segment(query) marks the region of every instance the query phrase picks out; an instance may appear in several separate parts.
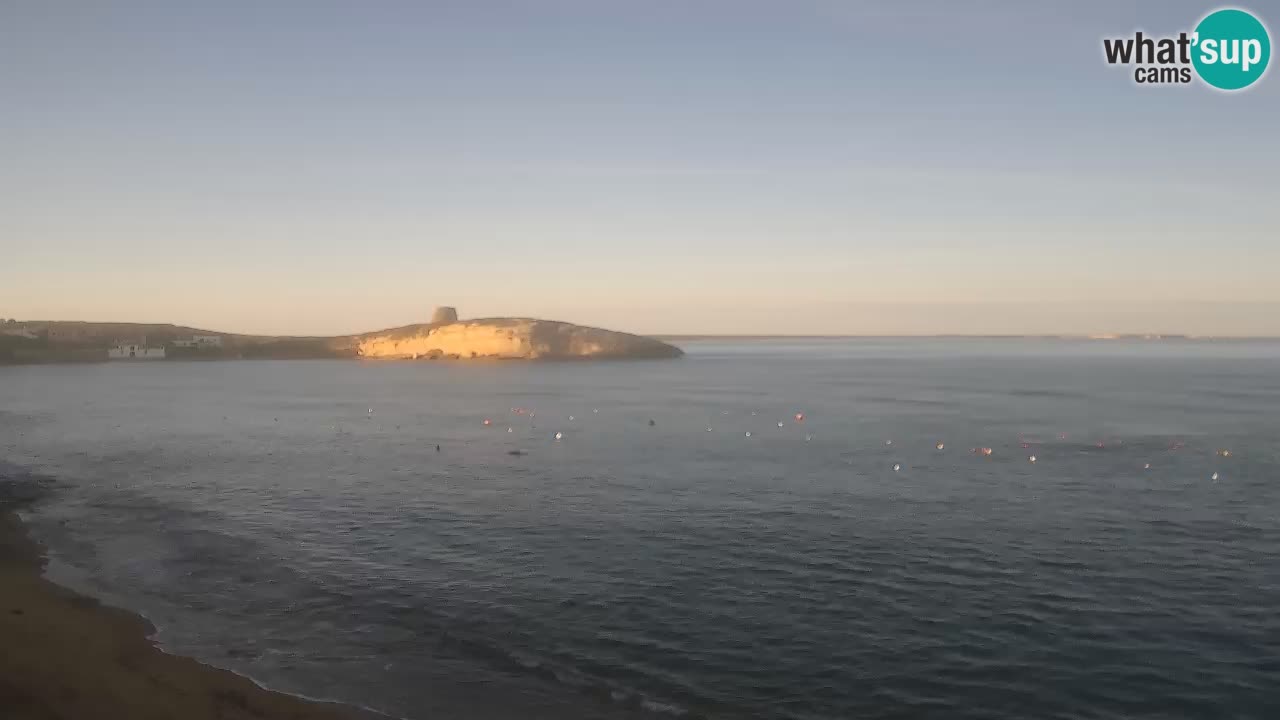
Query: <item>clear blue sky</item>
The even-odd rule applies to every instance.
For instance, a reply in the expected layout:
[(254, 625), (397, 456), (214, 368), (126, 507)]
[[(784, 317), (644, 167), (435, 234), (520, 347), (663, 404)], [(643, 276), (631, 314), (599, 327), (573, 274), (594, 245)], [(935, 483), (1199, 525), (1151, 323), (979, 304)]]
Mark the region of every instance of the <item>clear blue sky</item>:
[[(1187, 30), (1215, 4), (1179, 2), (700, 2), (693, 0), (486, 2), (83, 2), (0, 0), (0, 317), (169, 321), (231, 331), (341, 333), (425, 320), (434, 304), (456, 304), (464, 316), (533, 315), (641, 332), (816, 333), (1161, 332), (1280, 335), (1280, 77), (1275, 70), (1245, 93), (1220, 94), (1203, 87), (1137, 87), (1128, 70), (1104, 65), (1102, 37)], [(1251, 7), (1276, 31), (1280, 2), (1253, 2)]]

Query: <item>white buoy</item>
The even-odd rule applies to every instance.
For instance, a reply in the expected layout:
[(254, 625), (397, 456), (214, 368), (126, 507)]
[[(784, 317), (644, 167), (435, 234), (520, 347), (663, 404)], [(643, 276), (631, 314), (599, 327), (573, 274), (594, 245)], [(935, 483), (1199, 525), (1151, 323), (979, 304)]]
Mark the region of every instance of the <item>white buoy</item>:
[(812, 435), (810, 434), (806, 434), (805, 439), (806, 443), (807, 442), (811, 441), (812, 437)]
[(712, 432), (713, 430), (713, 428), (709, 426), (706, 429), (707, 432)]
[(508, 427), (507, 431), (508, 433), (512, 433), (513, 432), (513, 428), (512, 427)]
[(944, 449), (945, 447), (944, 443), (939, 442), (935, 445), (936, 449), (940, 451)]
[(1037, 457), (1034, 455), (1030, 455), (1028, 459), (1029, 459), (1029, 462), (1034, 463), (1037, 461)]
[(900, 471), (900, 464), (894, 464), (893, 469), (896, 472)]
[(1214, 472), (1211, 477), (1211, 480), (1216, 481), (1219, 479), (1219, 474), (1216, 472)]
[(1144, 470), (1149, 470), (1151, 466), (1150, 467), (1150, 463), (1145, 463), (1144, 466)]
[(886, 440), (885, 443), (886, 446), (889, 446), (893, 444), (893, 441), (891, 440)]
[(573, 421), (574, 420), (574, 416), (573, 415), (569, 415), (568, 418), (569, 421)]
[(745, 433), (745, 437), (751, 437), (751, 435), (752, 435), (750, 431), (746, 431)]
[(776, 425), (780, 428), (784, 426), (784, 423), (780, 421)]
[(557, 432), (554, 437), (557, 441), (561, 440), (563, 436), (561, 432)]
[(599, 412), (598, 409), (593, 409), (593, 414), (595, 414)]

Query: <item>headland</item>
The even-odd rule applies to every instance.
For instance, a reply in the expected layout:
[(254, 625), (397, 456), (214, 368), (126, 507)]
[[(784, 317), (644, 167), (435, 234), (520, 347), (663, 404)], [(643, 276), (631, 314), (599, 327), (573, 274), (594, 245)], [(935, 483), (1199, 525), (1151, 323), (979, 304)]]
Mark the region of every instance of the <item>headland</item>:
[(169, 324), (107, 323), (72, 321), (8, 321), (0, 324), (0, 364), (166, 360), (289, 359), (337, 359), (464, 360), (489, 359), (516, 360), (625, 359), (674, 358), (683, 354), (679, 348), (658, 340), (627, 333), (550, 320), (506, 317), (460, 320), (454, 307), (439, 307), (433, 313), (430, 322), (351, 335), (329, 336), (271, 336), (228, 333)]

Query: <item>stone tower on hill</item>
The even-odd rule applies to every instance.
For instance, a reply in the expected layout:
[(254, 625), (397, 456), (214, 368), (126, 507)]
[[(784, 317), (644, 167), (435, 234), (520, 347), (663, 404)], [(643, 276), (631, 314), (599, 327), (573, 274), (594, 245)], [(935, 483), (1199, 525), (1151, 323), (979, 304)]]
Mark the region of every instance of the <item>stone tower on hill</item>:
[(458, 316), (456, 308), (448, 306), (439, 306), (434, 309), (431, 321), (432, 324), (443, 324), (454, 323), (458, 321)]

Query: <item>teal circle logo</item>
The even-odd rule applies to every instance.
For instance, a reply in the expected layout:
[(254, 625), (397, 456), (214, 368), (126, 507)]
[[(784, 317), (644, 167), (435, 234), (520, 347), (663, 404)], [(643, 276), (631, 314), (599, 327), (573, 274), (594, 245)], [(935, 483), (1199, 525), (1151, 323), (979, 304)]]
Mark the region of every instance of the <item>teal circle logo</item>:
[(1208, 84), (1216, 88), (1230, 91), (1243, 89), (1253, 84), (1265, 73), (1270, 57), (1270, 38), (1265, 26), (1253, 14), (1237, 9), (1222, 9), (1210, 13), (1194, 28), (1192, 62), (1199, 77)]

